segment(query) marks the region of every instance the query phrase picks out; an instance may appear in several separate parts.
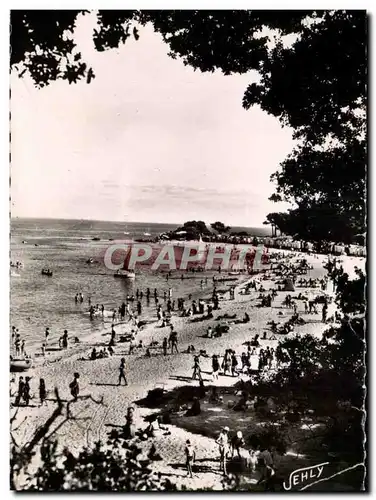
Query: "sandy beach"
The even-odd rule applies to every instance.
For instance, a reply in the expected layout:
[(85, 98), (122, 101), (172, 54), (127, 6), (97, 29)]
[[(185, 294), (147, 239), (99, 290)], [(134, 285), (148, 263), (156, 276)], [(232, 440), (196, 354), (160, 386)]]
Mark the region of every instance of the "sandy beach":
[[(19, 407), (15, 427), (21, 426), (13, 435), (19, 444), (26, 443), (36, 430), (52, 412), (55, 406), (53, 391), (57, 386), (61, 399), (70, 400), (69, 384), (75, 371), (80, 374), (80, 395), (90, 395), (96, 400), (103, 398), (103, 405), (98, 405), (90, 400), (81, 400), (74, 404), (74, 414), (90, 418), (79, 423), (69, 421), (55, 434), (61, 437), (62, 445), (69, 443), (71, 451), (76, 451), (99, 440), (105, 441), (109, 432), (124, 425), (127, 408), (131, 405), (135, 406), (135, 422), (137, 428), (145, 428), (148, 424), (143, 420), (153, 410), (135, 405), (137, 401), (147, 396), (148, 391), (160, 387), (168, 391), (183, 385), (199, 386), (198, 380), (192, 381), (193, 354), (184, 353), (189, 345), (194, 345), (196, 353), (203, 349), (209, 355), (200, 359), (204, 382), (208, 385), (231, 386), (238, 382), (243, 375), (235, 377), (220, 375), (218, 381), (212, 382), (211, 354), (223, 355), (226, 349), (232, 348), (239, 357), (247, 349), (243, 344), (259, 333), (262, 349), (269, 345), (275, 348), (281, 337), (277, 335), (277, 340), (268, 340), (272, 333), (266, 327), (268, 321), (286, 319), (293, 313), (282, 307), (282, 302), (288, 292), (279, 292), (272, 307), (256, 308), (259, 291), (252, 291), (246, 295), (242, 293), (246, 284), (255, 277), (242, 276), (235, 290), (234, 297), (231, 301), (229, 293), (224, 294), (218, 311), (213, 311), (214, 319), (194, 322), (193, 318), (181, 317), (173, 313), (172, 322), (178, 334), (179, 354), (169, 354), (164, 356), (161, 347), (162, 339), (169, 336), (169, 327), (159, 328), (156, 318), (140, 330), (136, 337), (136, 345), (141, 339), (146, 347), (157, 340), (159, 347), (150, 348), (151, 357), (145, 357), (145, 348), (129, 354), (129, 343), (118, 343), (114, 348), (115, 354), (109, 358), (91, 361), (80, 359), (88, 356), (93, 346), (99, 347), (108, 344), (110, 336), (102, 332), (64, 353), (57, 352), (50, 357), (50, 361), (43, 366), (37, 366), (30, 370), (32, 399), (28, 408)], [(179, 487), (183, 485), (195, 489), (203, 487), (221, 488), (222, 476), (218, 470), (211, 472), (198, 472), (193, 479), (186, 478), (185, 468), (177, 470), (176, 465), (184, 462), (184, 442), (189, 438), (196, 448), (197, 455), (204, 463), (214, 461), (218, 454), (217, 446), (213, 438), (190, 432), (184, 429), (169, 425), (170, 434), (155, 437), (139, 444), (147, 451), (153, 441), (162, 460), (155, 463), (155, 470), (172, 477)], [(246, 311), (250, 317), (250, 323), (235, 324), (233, 320), (221, 321), (221, 325), (227, 323), (230, 328), (221, 338), (203, 338), (209, 324), (214, 327), (218, 316), (235, 314), (241, 319)], [(300, 302), (298, 311), (307, 323), (296, 327), (294, 333), (308, 333), (319, 336), (327, 325), (321, 322), (321, 313), (306, 315)], [(320, 278), (324, 275), (323, 256), (304, 256), (313, 267), (309, 275), (314, 278)], [(46, 406), (39, 406), (38, 385), (40, 376), (45, 379), (48, 393)], [(118, 386), (118, 371), (121, 357), (126, 359), (125, 368), (128, 386)], [(126, 323), (114, 326), (118, 335), (130, 331), (131, 325)], [(263, 279), (262, 284), (266, 290), (275, 286), (273, 281)], [(202, 297), (210, 297), (212, 286), (202, 290)], [(353, 267), (358, 261), (350, 260), (349, 267)], [(309, 291), (303, 288), (297, 288), (296, 293)], [(267, 340), (261, 340), (263, 332), (267, 332)]]

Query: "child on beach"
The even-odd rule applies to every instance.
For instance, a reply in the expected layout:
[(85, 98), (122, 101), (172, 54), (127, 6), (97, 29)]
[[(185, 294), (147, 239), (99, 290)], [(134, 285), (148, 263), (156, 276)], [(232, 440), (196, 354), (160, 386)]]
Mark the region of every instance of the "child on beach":
[(192, 467), (195, 460), (195, 451), (192, 445), (191, 444), (190, 439), (186, 441), (185, 453), (186, 457), (187, 475), (188, 476), (192, 478), (193, 476), (192, 471)]

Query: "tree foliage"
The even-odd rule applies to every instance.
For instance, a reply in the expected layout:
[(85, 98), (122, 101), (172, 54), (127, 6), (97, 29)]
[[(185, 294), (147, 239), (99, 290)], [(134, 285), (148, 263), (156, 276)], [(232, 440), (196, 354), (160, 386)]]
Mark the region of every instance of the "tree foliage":
[(172, 491), (176, 489), (168, 479), (162, 479), (160, 475), (153, 473), (150, 467), (151, 460), (140, 460), (141, 449), (134, 445), (128, 445), (126, 441), (121, 442), (118, 438), (111, 438), (106, 445), (99, 441), (92, 446), (82, 450), (75, 456), (67, 447), (60, 453), (57, 441), (45, 441), (40, 448), (40, 456), (41, 464), (38, 469), (28, 476), (27, 486), (21, 490), (26, 491), (73, 491), (84, 492), (95, 491), (99, 492), (120, 491), (126, 492), (137, 491)]
[(223, 223), (219, 221), (215, 221), (217, 222), (211, 223), (211, 228), (218, 232), (219, 233), (227, 233), (229, 232), (231, 228)]

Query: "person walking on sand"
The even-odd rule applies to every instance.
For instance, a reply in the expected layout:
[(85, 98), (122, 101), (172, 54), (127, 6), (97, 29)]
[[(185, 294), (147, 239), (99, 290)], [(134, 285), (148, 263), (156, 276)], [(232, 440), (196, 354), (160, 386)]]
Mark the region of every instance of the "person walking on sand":
[(220, 433), (218, 438), (216, 441), (216, 445), (217, 443), (219, 447), (220, 461), (220, 469), (226, 477), (227, 473), (226, 460), (229, 446), (228, 437), (229, 428), (226, 425)]
[(187, 476), (191, 478), (193, 477), (192, 470), (193, 465), (195, 461), (195, 451), (192, 445), (191, 444), (190, 440), (187, 440), (186, 443), (185, 452), (186, 460), (187, 472)]
[(46, 392), (45, 382), (43, 378), (40, 378), (39, 389), (39, 395), (41, 407), (46, 401), (47, 391)]
[(119, 376), (118, 383), (119, 387), (121, 385), (121, 381), (124, 380), (125, 385), (127, 386), (128, 384), (127, 380), (125, 376), (125, 358), (121, 358), (121, 361), (119, 369)]
[(75, 372), (73, 381), (69, 384), (70, 392), (75, 401), (77, 401), (79, 393), (79, 387), (78, 380), (80, 376), (79, 373)]
[(197, 377), (201, 383), (202, 379), (201, 370), (199, 362), (199, 356), (195, 356), (194, 359), (194, 364), (193, 369), (192, 380), (195, 380), (196, 378)]

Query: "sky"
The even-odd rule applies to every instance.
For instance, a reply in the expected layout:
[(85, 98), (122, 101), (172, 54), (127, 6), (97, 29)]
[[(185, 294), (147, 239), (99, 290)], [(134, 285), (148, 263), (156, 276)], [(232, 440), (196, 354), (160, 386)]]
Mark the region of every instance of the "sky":
[(288, 205), (271, 203), (268, 198), (273, 191), (270, 176), (293, 148), (292, 130), (281, 127), (277, 119), (254, 107), (249, 110), (242, 109), (242, 97), (248, 85), (257, 79), (257, 74), (223, 76), (220, 72), (202, 73), (168, 57), (168, 47), (150, 27), (140, 28), (140, 40), (129, 39), (121, 48), (99, 53), (95, 51), (91, 36), (95, 21), (93, 16), (84, 16), (80, 22), (74, 36), (85, 61), (94, 68), (96, 77), (89, 85), (83, 82), (70, 86), (66, 81), (55, 82), (42, 89), (36, 89), (30, 80), (11, 74), (11, 201), (12, 217), (43, 217), (124, 221), (179, 223), (197, 218), (208, 222), (220, 220), (229, 225), (246, 226), (261, 226), (268, 212), (283, 210)]

